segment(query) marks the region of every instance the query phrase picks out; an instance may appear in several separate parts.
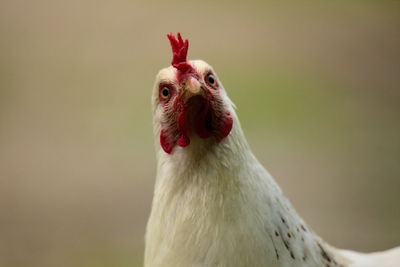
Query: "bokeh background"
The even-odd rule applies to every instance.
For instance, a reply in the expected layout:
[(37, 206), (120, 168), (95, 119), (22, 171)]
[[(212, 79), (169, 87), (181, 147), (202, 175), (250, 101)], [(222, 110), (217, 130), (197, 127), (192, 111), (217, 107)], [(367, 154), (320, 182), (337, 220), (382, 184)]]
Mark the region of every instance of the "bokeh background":
[(400, 1), (334, 1), (329, 2), (259, 1), (103, 1), (3, 0), (0, 4), (0, 266), (142, 266), (144, 228), (150, 211), (155, 172), (155, 159), (152, 134), (150, 96), (155, 75), (159, 69), (169, 65), (171, 53), (166, 33), (179, 31), (190, 40), (189, 58), (204, 59), (213, 65), (229, 94), (238, 107), (238, 113), (248, 140), (258, 158), (274, 176), (296, 208), (314, 230), (335, 246), (363, 251), (384, 250), (400, 243)]

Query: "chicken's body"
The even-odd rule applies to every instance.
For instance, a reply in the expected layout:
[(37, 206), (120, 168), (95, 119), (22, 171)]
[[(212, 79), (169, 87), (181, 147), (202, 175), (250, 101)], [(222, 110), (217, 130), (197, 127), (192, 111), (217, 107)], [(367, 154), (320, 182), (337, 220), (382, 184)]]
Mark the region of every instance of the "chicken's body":
[[(271, 176), (257, 160), (250, 150), (242, 131), (232, 103), (218, 80), (218, 91), (212, 91), (213, 98), (220, 99), (210, 104), (214, 112), (207, 127), (210, 133), (218, 133), (219, 128), (232, 122), (227, 135), (222, 138), (216, 138), (223, 135), (210, 136), (206, 138), (191, 128), (198, 126), (180, 126), (173, 131), (174, 135), (169, 139), (163, 135), (166, 127), (171, 127), (175, 122), (172, 115), (164, 115), (177, 105), (163, 101), (159, 91), (166, 87), (160, 84), (167, 82), (176, 87), (181, 86), (179, 70), (172, 66), (160, 71), (157, 77), (153, 94), (153, 113), (154, 133), (156, 138), (157, 174), (151, 214), (147, 227), (146, 238), (145, 267), (232, 267), (295, 266), (368, 266), (352, 261), (358, 257), (331, 247), (315, 235), (298, 215)], [(202, 78), (214, 70), (204, 61), (187, 61), (203, 88), (208, 89)], [(215, 114), (228, 114), (231, 118), (218, 120)], [(187, 143), (182, 144), (180, 135), (185, 135), (187, 130)], [(186, 120), (190, 120), (192, 115), (185, 115)], [(195, 112), (200, 112), (204, 109), (204, 105)], [(378, 266), (400, 266), (400, 265), (382, 265)], [(182, 96), (177, 92), (176, 99)], [(189, 80), (183, 87), (190, 85)], [(190, 73), (185, 79), (191, 79)], [(186, 105), (192, 102), (182, 102)]]

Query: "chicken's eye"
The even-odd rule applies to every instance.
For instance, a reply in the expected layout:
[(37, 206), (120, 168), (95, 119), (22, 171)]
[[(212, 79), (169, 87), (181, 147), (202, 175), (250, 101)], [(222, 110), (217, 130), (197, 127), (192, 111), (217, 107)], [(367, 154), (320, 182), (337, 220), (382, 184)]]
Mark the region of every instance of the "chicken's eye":
[(170, 94), (170, 89), (167, 87), (163, 87), (161, 90), (161, 97), (164, 99), (168, 99)]
[(211, 74), (211, 73), (207, 75), (206, 80), (209, 85), (214, 86), (216, 85), (216, 79), (213, 74)]

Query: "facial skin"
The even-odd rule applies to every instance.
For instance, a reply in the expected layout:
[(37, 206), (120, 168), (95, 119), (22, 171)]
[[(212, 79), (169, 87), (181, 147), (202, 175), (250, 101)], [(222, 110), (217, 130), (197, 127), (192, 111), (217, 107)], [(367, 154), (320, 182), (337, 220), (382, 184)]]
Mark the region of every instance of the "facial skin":
[(157, 76), (153, 91), (153, 102), (154, 122), (159, 124), (160, 143), (164, 151), (169, 154), (173, 152), (173, 148), (177, 145), (183, 147), (189, 146), (191, 137), (196, 135), (202, 139), (212, 139), (218, 142), (228, 136), (232, 128), (233, 121), (229, 109), (229, 105), (225, 91), (215, 74), (211, 66), (205, 62), (200, 60), (194, 60), (192, 61), (187, 61), (188, 67), (185, 72), (180, 71), (172, 66), (161, 70)]

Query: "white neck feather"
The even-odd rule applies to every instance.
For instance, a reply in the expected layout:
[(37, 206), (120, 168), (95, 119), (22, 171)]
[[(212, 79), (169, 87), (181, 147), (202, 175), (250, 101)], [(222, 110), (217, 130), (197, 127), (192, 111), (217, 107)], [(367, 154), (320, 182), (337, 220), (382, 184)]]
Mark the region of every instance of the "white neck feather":
[[(312, 233), (293, 208), (271, 176), (256, 159), (249, 148), (236, 115), (232, 109), (231, 113), (234, 119), (234, 126), (229, 136), (218, 143), (210, 139), (191, 138), (191, 144), (184, 148), (176, 146), (172, 154), (166, 154), (157, 143), (157, 175), (152, 210), (147, 229), (146, 240), (145, 266), (150, 267), (172, 266), (176, 267), (211, 266), (339, 266), (339, 256), (333, 256), (337, 253)], [(155, 134), (158, 138), (159, 129), (155, 128)]]

